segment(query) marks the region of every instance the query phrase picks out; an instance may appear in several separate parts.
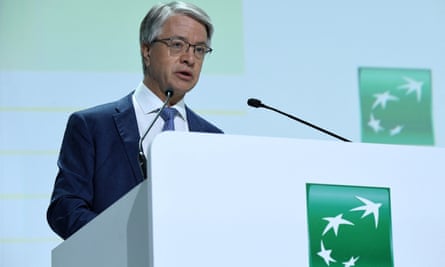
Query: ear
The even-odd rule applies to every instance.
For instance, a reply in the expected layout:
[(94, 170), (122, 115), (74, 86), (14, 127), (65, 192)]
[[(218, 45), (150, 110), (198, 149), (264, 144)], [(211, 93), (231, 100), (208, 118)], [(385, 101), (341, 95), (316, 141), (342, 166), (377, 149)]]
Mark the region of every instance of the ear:
[(145, 65), (148, 66), (150, 65), (150, 46), (147, 44), (142, 44), (141, 47), (141, 52)]

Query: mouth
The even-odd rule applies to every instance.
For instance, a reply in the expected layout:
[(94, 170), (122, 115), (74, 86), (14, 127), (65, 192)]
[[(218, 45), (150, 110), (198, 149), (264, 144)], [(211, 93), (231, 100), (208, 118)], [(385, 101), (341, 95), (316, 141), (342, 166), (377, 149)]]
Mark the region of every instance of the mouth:
[(177, 71), (176, 74), (180, 79), (184, 80), (189, 81), (193, 79), (193, 73), (190, 71), (184, 70), (180, 70), (182, 71)]

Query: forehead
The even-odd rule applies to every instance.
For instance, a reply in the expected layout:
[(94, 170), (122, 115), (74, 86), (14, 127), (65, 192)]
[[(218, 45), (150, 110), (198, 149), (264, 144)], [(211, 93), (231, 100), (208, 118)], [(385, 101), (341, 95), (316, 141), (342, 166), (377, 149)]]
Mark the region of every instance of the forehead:
[(200, 42), (207, 41), (207, 33), (206, 29), (204, 25), (198, 21), (188, 16), (184, 15), (173, 15), (167, 19), (162, 28), (161, 35), (163, 38), (173, 36), (179, 36), (187, 39), (193, 42)]

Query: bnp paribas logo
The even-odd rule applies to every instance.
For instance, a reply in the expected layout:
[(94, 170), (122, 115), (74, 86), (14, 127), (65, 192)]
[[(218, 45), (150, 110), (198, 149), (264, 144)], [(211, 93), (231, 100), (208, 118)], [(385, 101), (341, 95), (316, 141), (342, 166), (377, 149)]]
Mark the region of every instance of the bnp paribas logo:
[(390, 201), (390, 188), (312, 184), (307, 184), (307, 210), (309, 234), (309, 258), (311, 267), (324, 267), (328, 266), (337, 267), (393, 267)]
[(419, 145), (434, 145), (432, 109), (432, 100), (431, 71), (426, 69), (403, 69), (381, 68), (359, 68), (359, 80), (361, 109), (362, 141), (372, 143), (408, 144)]

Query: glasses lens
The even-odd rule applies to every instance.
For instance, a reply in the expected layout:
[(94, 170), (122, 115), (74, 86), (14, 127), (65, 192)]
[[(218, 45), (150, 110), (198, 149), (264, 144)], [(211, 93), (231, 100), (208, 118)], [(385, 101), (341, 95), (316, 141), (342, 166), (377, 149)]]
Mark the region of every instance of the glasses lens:
[(206, 54), (212, 50), (204, 44), (194, 45), (193, 45), (182, 39), (178, 38), (171, 38), (167, 40), (166, 39), (166, 43), (169, 48), (171, 53), (175, 55), (188, 51), (188, 50), (191, 46), (193, 49), (194, 54), (198, 59), (202, 59), (205, 55)]
[(195, 46), (195, 55), (201, 58), (207, 53), (208, 48), (206, 46), (202, 45), (197, 45), (199, 46)]
[(171, 39), (170, 44), (169, 46), (172, 52), (177, 53), (183, 52), (186, 47), (186, 43), (183, 40), (179, 39)]

